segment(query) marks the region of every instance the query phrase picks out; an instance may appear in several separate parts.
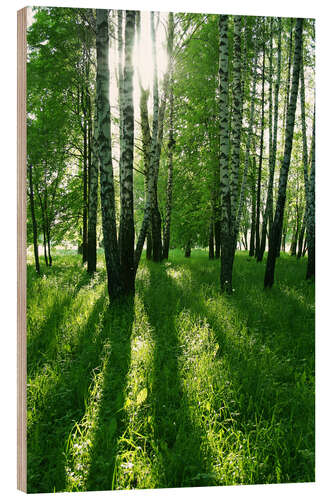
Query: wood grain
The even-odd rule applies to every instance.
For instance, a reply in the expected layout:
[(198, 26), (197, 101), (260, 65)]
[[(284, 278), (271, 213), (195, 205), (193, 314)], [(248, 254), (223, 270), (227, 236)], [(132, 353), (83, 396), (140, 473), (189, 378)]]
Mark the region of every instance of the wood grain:
[(17, 488), (23, 491), (27, 492), (27, 458), (26, 411), (27, 364), (26, 339), (26, 157), (27, 142), (26, 129), (26, 76), (27, 42), (26, 38), (27, 22), (27, 8), (23, 8), (17, 12)]

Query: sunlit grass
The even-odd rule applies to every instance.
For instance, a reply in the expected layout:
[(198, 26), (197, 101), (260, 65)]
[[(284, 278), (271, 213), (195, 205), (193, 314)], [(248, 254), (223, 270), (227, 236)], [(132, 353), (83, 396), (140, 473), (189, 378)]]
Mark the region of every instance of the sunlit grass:
[(305, 262), (282, 255), (277, 264), (275, 285), (271, 291), (263, 291), (264, 267), (242, 253), (236, 254), (233, 296), (224, 296), (219, 293), (219, 261), (209, 261), (206, 252), (196, 250), (188, 260), (178, 251), (171, 252), (169, 261), (158, 264), (142, 262), (138, 271), (135, 299), (108, 306), (103, 256), (99, 255), (99, 270), (91, 281), (76, 254), (55, 255), (54, 268), (42, 270), (46, 277), (37, 278), (31, 265), (28, 269), (28, 484), (30, 492), (96, 490), (314, 481), (314, 285), (304, 280)]

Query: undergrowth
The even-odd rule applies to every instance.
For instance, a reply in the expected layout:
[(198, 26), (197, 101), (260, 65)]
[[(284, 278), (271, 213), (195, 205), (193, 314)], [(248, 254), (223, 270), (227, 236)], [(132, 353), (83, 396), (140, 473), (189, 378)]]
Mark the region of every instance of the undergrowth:
[(206, 252), (196, 250), (188, 260), (177, 250), (170, 252), (170, 260), (157, 264), (142, 259), (137, 276), (135, 297), (109, 305), (103, 259), (99, 254), (98, 269), (93, 278), (89, 278), (79, 256), (71, 252), (57, 252), (52, 268), (42, 267), (42, 276), (37, 278), (32, 265), (28, 265), (28, 305), (27, 310), (28, 354), (28, 492), (73, 491), (314, 481), (314, 285), (304, 280), (306, 261), (283, 255), (277, 261), (275, 286), (270, 291), (263, 291), (264, 264), (258, 264), (243, 252), (236, 253), (232, 296), (221, 295), (219, 291), (219, 261), (209, 261)]

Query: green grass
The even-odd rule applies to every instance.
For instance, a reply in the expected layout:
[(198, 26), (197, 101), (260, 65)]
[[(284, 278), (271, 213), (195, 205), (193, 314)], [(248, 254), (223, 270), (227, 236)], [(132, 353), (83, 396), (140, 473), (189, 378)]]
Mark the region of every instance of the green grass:
[(73, 491), (314, 481), (314, 285), (304, 280), (306, 263), (284, 255), (278, 259), (275, 284), (272, 290), (263, 291), (264, 264), (258, 264), (239, 251), (235, 257), (234, 294), (230, 297), (219, 294), (219, 261), (209, 261), (206, 252), (196, 250), (188, 260), (177, 251), (171, 252), (169, 261), (158, 264), (142, 262), (138, 272), (135, 297), (109, 307), (103, 258), (100, 254), (98, 271), (91, 281), (80, 263), (81, 257), (69, 252), (57, 252), (52, 269), (42, 268), (42, 278), (36, 278), (32, 264), (28, 267), (28, 492)]

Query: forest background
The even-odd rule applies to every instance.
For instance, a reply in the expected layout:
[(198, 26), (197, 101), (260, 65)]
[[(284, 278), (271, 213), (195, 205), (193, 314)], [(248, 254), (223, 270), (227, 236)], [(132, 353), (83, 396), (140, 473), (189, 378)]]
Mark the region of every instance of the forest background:
[[(330, 252), (332, 240), (330, 233), (331, 220), (331, 211), (328, 202), (332, 177), (329, 162), (329, 153), (331, 129), (329, 118), (331, 113), (330, 90), (332, 78), (330, 60), (331, 42), (329, 6), (324, 7), (324, 2), (292, 2), (282, 1), (275, 5), (268, 5), (264, 2), (256, 1), (250, 3), (234, 0), (230, 8), (226, 7), (226, 13), (254, 15), (271, 15), (317, 17), (317, 39), (318, 43), (317, 64), (317, 85), (318, 147), (317, 162), (319, 166), (317, 178), (317, 284), (318, 288), (317, 301), (318, 310), (317, 325), (317, 397), (320, 402), (318, 407), (317, 434), (318, 449), (317, 460), (317, 483), (322, 493), (315, 492), (321, 498), (326, 497), (330, 479), (329, 472), (330, 463), (324, 449), (330, 446), (330, 434), (327, 430), (329, 421), (331, 399), (326, 391), (329, 386), (332, 375), (328, 368), (330, 361), (329, 356), (332, 351), (329, 347), (330, 322), (329, 311), (331, 304), (331, 295), (327, 286), (331, 277)], [(2, 67), (6, 68), (1, 79), (3, 102), (2, 137), (7, 150), (3, 158), (3, 178), (1, 202), (2, 230), (1, 261), (4, 267), (2, 285), (2, 306), (3, 344), (1, 350), (3, 359), (2, 368), (7, 376), (1, 378), (7, 382), (3, 393), (3, 400), (8, 408), (2, 428), (6, 430), (5, 450), (2, 455), (6, 464), (6, 471), (3, 462), (1, 469), (6, 480), (4, 490), (9, 486), (7, 498), (15, 498), (15, 464), (16, 460), (15, 439), (15, 420), (16, 322), (16, 282), (15, 278), (16, 260), (15, 240), (16, 236), (16, 193), (15, 158), (16, 116), (15, 112), (16, 90), (15, 74), (16, 60), (15, 36), (16, 32), (16, 9), (21, 8), (22, 4), (14, 1), (4, 7), (5, 28), (2, 33)], [(297, 495), (296, 489), (301, 489), (303, 498), (309, 498), (315, 494), (310, 485), (270, 486), (270, 496), (281, 495), (281, 487), (285, 496)], [(166, 5), (168, 10), (201, 11), (201, 5), (195, 5), (191, 2), (170, 2)], [(126, 1), (126, 5), (113, 4), (103, 1), (97, 5), (103, 8), (138, 8), (137, 2)], [(156, 1), (153, 6), (151, 2), (140, 2), (140, 9), (149, 10), (166, 10), (166, 6), (161, 2)], [(259, 497), (267, 494), (265, 487), (245, 488), (247, 495)], [(205, 12), (221, 12), (222, 6), (219, 2), (206, 1)], [(91, 7), (90, 2), (56, 2), (56, 6)], [(228, 495), (232, 498), (241, 493), (228, 488)], [(209, 490), (212, 498), (221, 493), (217, 491)], [(137, 496), (144, 494), (148, 498), (150, 492), (136, 492)], [(160, 499), (168, 492), (159, 492)], [(50, 5), (50, 2), (38, 2), (43, 5)], [(192, 490), (191, 496), (200, 495)]]

